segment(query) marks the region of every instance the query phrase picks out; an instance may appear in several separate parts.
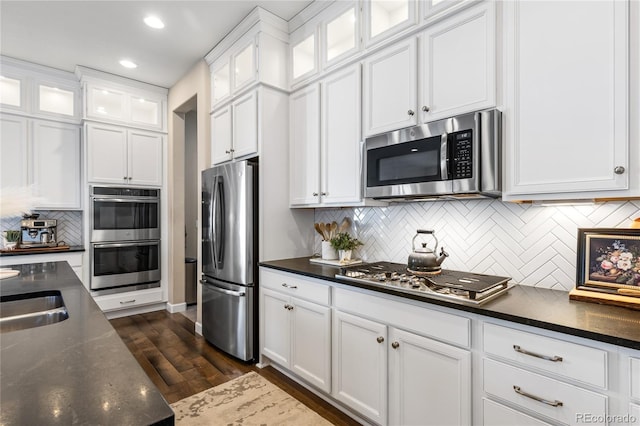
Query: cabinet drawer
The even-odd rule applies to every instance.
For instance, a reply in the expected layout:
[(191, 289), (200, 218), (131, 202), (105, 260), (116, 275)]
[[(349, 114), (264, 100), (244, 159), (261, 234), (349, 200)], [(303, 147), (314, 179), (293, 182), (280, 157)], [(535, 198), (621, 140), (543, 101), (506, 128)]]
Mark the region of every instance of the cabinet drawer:
[(631, 379), (630, 388), (630, 394), (633, 399), (640, 401), (640, 358), (630, 358), (630, 375)]
[(497, 356), (582, 382), (607, 389), (607, 352), (597, 349), (505, 327), (485, 323), (483, 335), (485, 353)]
[(261, 268), (260, 273), (260, 285), (261, 287), (279, 291), (283, 293), (320, 304), (325, 305), (330, 305), (330, 286), (323, 284), (312, 279), (297, 275)]
[(162, 302), (162, 288), (157, 289), (143, 290), (94, 297), (94, 300), (103, 311), (108, 311), (129, 308), (149, 304)]
[(336, 288), (334, 294), (334, 305), (341, 310), (365, 316), (424, 336), (431, 337), (463, 347), (470, 347), (470, 319), (405, 303), (343, 289)]
[(483, 398), (483, 424), (487, 426), (512, 426), (516, 425), (521, 426), (550, 426), (550, 424), (542, 421), (493, 401)]
[(486, 393), (505, 400), (569, 425), (577, 425), (585, 422), (581, 415), (588, 415), (592, 418), (604, 418), (607, 411), (607, 397), (572, 385), (493, 360), (483, 359), (483, 366), (484, 381), (483, 386)]

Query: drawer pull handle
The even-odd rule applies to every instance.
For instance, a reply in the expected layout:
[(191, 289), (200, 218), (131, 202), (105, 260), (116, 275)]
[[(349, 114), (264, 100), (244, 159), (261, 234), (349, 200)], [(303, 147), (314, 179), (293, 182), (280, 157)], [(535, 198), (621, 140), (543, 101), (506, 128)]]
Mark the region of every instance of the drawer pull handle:
[(513, 388), (515, 392), (521, 395), (543, 403), (554, 407), (559, 407), (563, 406), (563, 402), (556, 400), (553, 401), (545, 399), (529, 393), (522, 391), (520, 387), (514, 384)]
[(128, 304), (133, 303), (137, 300), (136, 299), (133, 299), (125, 301), (120, 301), (120, 304)]
[(549, 356), (531, 352), (521, 348), (519, 345), (513, 345), (513, 349), (517, 352), (534, 357), (554, 362), (562, 362), (563, 358), (559, 356)]
[(282, 286), (286, 288), (295, 289), (297, 289), (297, 286), (293, 285), (285, 284), (287, 283), (282, 283)]

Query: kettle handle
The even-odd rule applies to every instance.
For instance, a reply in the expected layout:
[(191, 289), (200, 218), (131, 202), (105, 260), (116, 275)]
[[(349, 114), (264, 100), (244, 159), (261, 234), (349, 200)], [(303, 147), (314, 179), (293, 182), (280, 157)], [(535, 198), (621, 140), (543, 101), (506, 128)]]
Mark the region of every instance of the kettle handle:
[(420, 229), (418, 229), (416, 235), (413, 237), (412, 242), (412, 250), (415, 251), (415, 241), (417, 237), (421, 234), (427, 234), (431, 235), (434, 239), (435, 240), (434, 253), (437, 249), (438, 245), (438, 240), (434, 233), (434, 230)]

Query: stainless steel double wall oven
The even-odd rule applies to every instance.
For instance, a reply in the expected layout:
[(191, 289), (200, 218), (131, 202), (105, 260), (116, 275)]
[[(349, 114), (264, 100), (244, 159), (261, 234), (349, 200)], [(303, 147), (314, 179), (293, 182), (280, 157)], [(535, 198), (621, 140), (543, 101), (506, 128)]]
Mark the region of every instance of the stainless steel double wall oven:
[(90, 220), (91, 244), (90, 250), (91, 260), (91, 290), (107, 293), (154, 287), (160, 286), (160, 190), (144, 188), (91, 186)]

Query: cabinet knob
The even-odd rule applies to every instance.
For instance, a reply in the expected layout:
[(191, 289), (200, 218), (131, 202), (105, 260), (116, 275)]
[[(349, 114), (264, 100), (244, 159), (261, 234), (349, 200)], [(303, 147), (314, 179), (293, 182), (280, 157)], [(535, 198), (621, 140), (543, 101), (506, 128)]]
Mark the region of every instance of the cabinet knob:
[(380, 336), (378, 337), (377, 338), (377, 342), (379, 343), (383, 343), (385, 339), (383, 338), (385, 337)]
[(231, 154), (231, 151), (229, 150), (225, 150), (226, 155), (227, 154)]
[(316, 192), (315, 191), (312, 195), (315, 197), (317, 197), (319, 194)]
[(293, 310), (294, 307), (290, 305), (288, 306), (288, 310)]
[(230, 151), (231, 153), (235, 152), (235, 149), (231, 148)]
[(427, 112), (430, 110), (428, 106), (423, 106), (422, 109), (422, 111)]
[(327, 196), (328, 194), (328, 192), (321, 192), (321, 196)]
[(126, 179), (131, 180), (132, 180), (132, 177), (129, 177)]
[(123, 177), (124, 180), (128, 180), (127, 179), (126, 175), (125, 177)]
[(391, 345), (393, 349), (397, 349), (399, 347), (399, 343), (396, 341), (391, 344), (393, 345)]
[(415, 113), (414, 111), (410, 109), (409, 111), (408, 109), (408, 114), (409, 116), (413, 116)]
[(618, 166), (614, 168), (614, 173), (619, 175), (624, 173), (625, 171), (625, 167), (621, 166)]
[(284, 307), (285, 309), (290, 310), (292, 309), (291, 305), (287, 304), (285, 304)]

